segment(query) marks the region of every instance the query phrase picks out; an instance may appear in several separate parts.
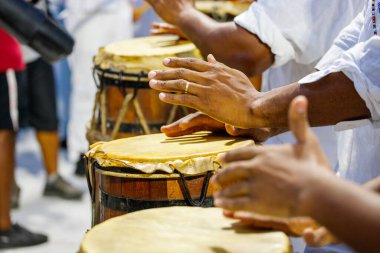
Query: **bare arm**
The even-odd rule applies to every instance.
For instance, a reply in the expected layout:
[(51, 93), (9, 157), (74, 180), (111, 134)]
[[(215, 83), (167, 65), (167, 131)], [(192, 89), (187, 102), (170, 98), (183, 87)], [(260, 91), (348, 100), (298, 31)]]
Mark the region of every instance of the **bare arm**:
[[(150, 75), (152, 88), (161, 91), (160, 98), (164, 102), (192, 107), (219, 121), (241, 128), (287, 128), (287, 110), (292, 99), (299, 95), (303, 95), (309, 99), (309, 118), (312, 126), (333, 125), (341, 121), (357, 119), (370, 118), (370, 113), (364, 101), (355, 90), (353, 82), (342, 72), (332, 73), (313, 83), (300, 85), (295, 83), (263, 93), (255, 90), (246, 76), (242, 73), (218, 62), (211, 55), (207, 62), (194, 59), (184, 59), (176, 58), (166, 59), (165, 65), (176, 69), (163, 71), (152, 71)], [(190, 82), (187, 94), (180, 93), (185, 90), (186, 82)], [(171, 92), (181, 92), (175, 95)]]
[(192, 0), (147, 0), (163, 20), (178, 27), (200, 50), (204, 57), (211, 53), (215, 55), (219, 60), (227, 65), (240, 70), (249, 76), (255, 76), (260, 74), (272, 65), (274, 57), (269, 47), (260, 41), (257, 36), (236, 25), (234, 22), (223, 23), (219, 23), (213, 20), (204, 14), (196, 10)]
[(340, 239), (359, 252), (380, 252), (380, 196), (372, 192), (354, 184), (335, 177), (325, 177), (320, 179), (309, 185), (309, 189), (308, 193), (304, 195), (307, 213), (321, 224), (325, 226)]
[(229, 66), (240, 70), (249, 76), (255, 76), (260, 74), (272, 65), (274, 61), (274, 56), (267, 45), (261, 42), (258, 37), (232, 22), (223, 23), (219, 23), (213, 20), (204, 14), (194, 9), (190, 9), (183, 18), (179, 19), (177, 25), (186, 35), (200, 50), (205, 58), (209, 54), (213, 54), (220, 61)]
[(334, 125), (341, 121), (368, 118), (370, 118), (370, 113), (364, 102), (356, 91), (352, 81), (345, 75), (342, 72), (330, 74), (323, 78), (313, 83), (301, 85), (297, 83), (292, 84), (260, 94), (256, 100), (252, 103), (251, 110), (256, 125), (267, 127), (285, 127), (287, 124), (287, 110), (291, 100), (298, 95), (303, 95), (309, 99), (309, 119), (312, 126)]

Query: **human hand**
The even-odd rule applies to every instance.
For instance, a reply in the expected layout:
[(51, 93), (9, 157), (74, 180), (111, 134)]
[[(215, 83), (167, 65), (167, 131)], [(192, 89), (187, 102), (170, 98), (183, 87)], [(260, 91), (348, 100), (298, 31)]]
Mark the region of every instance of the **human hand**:
[(224, 130), (228, 134), (232, 136), (238, 136), (252, 138), (256, 142), (262, 142), (266, 140), (270, 137), (277, 132), (269, 128), (257, 129), (240, 129), (224, 123), (217, 121), (205, 114), (200, 112), (195, 112), (184, 117), (168, 125), (161, 127), (161, 132), (165, 133), (169, 137), (174, 137), (181, 136), (189, 134), (200, 131), (223, 132)]
[(194, 9), (194, 0), (146, 0), (153, 8), (160, 17), (166, 22), (173, 25), (176, 25), (181, 18), (187, 13), (187, 14), (192, 10)]
[(228, 165), (214, 177), (214, 181), (222, 190), (214, 194), (215, 200), (215, 205), (230, 211), (246, 211), (286, 218), (291, 217), (308, 215), (307, 201), (303, 198), (307, 198), (309, 185), (326, 176), (331, 176), (332, 172), (315, 135), (311, 131), (307, 118), (307, 101), (305, 97), (298, 97), (292, 101), (289, 111), (289, 126), (297, 141), (296, 144), (279, 145), (262, 147), (253, 147), (236, 150), (228, 153), (224, 156), (224, 160)]
[(150, 32), (151, 35), (160, 35), (169, 34), (176, 35), (183, 39), (187, 39), (186, 36), (179, 28), (169, 24), (165, 23), (161, 23), (153, 22), (152, 25)]
[(260, 96), (259, 92), (255, 90), (249, 79), (241, 72), (216, 61), (212, 55), (209, 55), (206, 61), (190, 58), (166, 58), (163, 65), (176, 69), (168, 70), (157, 70), (149, 72), (150, 87), (162, 92), (158, 95), (163, 102), (190, 107), (198, 110), (208, 115), (218, 121), (226, 123), (243, 129), (261, 127), (262, 122), (255, 121), (251, 107), (252, 103)]
[(185, 135), (200, 131), (213, 131), (211, 132), (223, 131), (225, 128), (225, 124), (215, 120), (205, 114), (199, 112), (195, 112), (184, 117), (168, 125), (161, 127), (161, 131), (169, 137), (173, 137)]

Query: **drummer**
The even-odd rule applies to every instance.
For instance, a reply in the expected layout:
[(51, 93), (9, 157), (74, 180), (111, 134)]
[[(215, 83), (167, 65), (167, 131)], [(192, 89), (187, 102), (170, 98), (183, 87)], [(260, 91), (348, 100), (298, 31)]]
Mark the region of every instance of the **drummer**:
[[(160, 96), (163, 101), (190, 106), (203, 111), (218, 120), (243, 128), (271, 127), (286, 128), (286, 110), (292, 98), (299, 94), (306, 95), (310, 102), (310, 120), (312, 125), (340, 124), (336, 126), (341, 129), (354, 128), (339, 133), (340, 141), (345, 144), (340, 147), (340, 163), (339, 172), (341, 176), (359, 183), (363, 183), (379, 175), (378, 167), (379, 159), (378, 153), (380, 140), (380, 133), (375, 124), (379, 119), (380, 106), (377, 99), (379, 96), (376, 82), (380, 77), (376, 72), (380, 51), (380, 39), (374, 35), (378, 33), (378, 28), (374, 29), (364, 26), (365, 22), (372, 22), (374, 14), (375, 20), (380, 18), (377, 11), (372, 14), (372, 4), (370, 0), (366, 7), (350, 26), (345, 29), (337, 39), (333, 47), (325, 56), (317, 67), (320, 71), (310, 75), (300, 81), (266, 93), (259, 93), (251, 87), (247, 78), (241, 73), (215, 61), (211, 55), (207, 62), (171, 59), (165, 61), (167, 66), (187, 68), (191, 71), (185, 69), (162, 72), (156, 71), (150, 75), (157, 80), (172, 80), (163, 87), (165, 91), (179, 91), (181, 86), (183, 92), (187, 90), (186, 94), (177, 95), (163, 92)], [(160, 81), (154, 87), (159, 90)]]
[[(158, 1), (149, 1), (164, 20), (180, 28), (190, 40), (194, 42), (206, 58), (209, 53), (213, 53), (218, 60), (231, 67), (239, 69), (249, 76), (255, 76), (264, 72), (262, 90), (265, 92), (289, 83), (295, 82), (314, 71), (315, 63), (319, 60), (332, 44), (334, 39), (338, 34), (360, 11), (365, 4), (361, 1), (352, 0), (348, 1), (344, 0), (333, 1), (289, 0), (279, 1), (271, 0), (259, 1), (252, 4), (249, 10), (235, 18), (235, 22), (221, 23), (215, 22), (210, 18), (194, 9), (192, 0), (162, 0)], [(314, 129), (321, 141), (331, 163), (335, 164), (337, 160), (336, 145), (336, 137), (332, 126)], [(264, 141), (273, 136), (267, 143), (285, 143), (290, 141), (292, 137), (288, 133), (277, 135), (284, 131), (280, 129), (271, 129), (272, 131), (255, 131), (250, 133), (256, 141)], [(195, 114), (180, 122), (181, 128), (187, 130), (200, 122), (212, 125), (207, 127), (224, 127), (223, 125), (211, 123), (204, 115)], [(168, 135), (178, 134), (178, 123), (161, 129)], [(310, 10), (319, 15), (299, 15), (294, 19), (294, 13), (306, 13)], [(345, 14), (341, 15), (341, 8), (345, 8)]]
[[(247, 211), (280, 217), (309, 216), (313, 218), (319, 223), (325, 226), (340, 239), (359, 252), (380, 252), (380, 216), (380, 177), (362, 187), (334, 176), (316, 137), (312, 132), (307, 121), (307, 101), (305, 97), (297, 97), (292, 102), (289, 111), (289, 127), (297, 141), (296, 144), (290, 144), (271, 146), (249, 147), (227, 153), (222, 159), (229, 165), (216, 176), (214, 181), (224, 189), (215, 194), (215, 204), (227, 210), (234, 211)], [(314, 234), (309, 228), (304, 231), (306, 241), (312, 244), (316, 241), (326, 243), (331, 242), (326, 234)], [(239, 217), (238, 212), (234, 215)], [(248, 219), (246, 213), (244, 218)]]

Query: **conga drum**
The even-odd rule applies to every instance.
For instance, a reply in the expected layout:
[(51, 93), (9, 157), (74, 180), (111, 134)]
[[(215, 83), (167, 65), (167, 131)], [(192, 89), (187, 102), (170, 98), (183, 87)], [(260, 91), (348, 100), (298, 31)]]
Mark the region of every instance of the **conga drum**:
[(87, 159), (87, 173), (93, 208), (92, 220), (94, 225), (116, 216), (144, 209), (172, 206), (204, 206), (209, 207), (213, 205), (212, 195), (215, 187), (209, 181), (211, 176), (222, 167), (219, 155), (236, 148), (248, 146), (255, 143), (251, 140), (233, 137), (227, 137), (213, 135), (209, 132), (200, 132), (195, 134), (179, 137), (169, 138), (162, 134), (143, 135), (107, 142), (94, 144), (86, 155)]
[(154, 90), (150, 89), (147, 76), (150, 70), (163, 69), (162, 60), (167, 57), (200, 57), (199, 52), (193, 44), (189, 41), (179, 40), (178, 36), (167, 35), (133, 39), (110, 44), (100, 49), (98, 54), (94, 59), (94, 77), (98, 90), (95, 100), (92, 119), (88, 127), (87, 134), (87, 138), (90, 144), (100, 141), (107, 141), (119, 138), (143, 134), (149, 134), (159, 132), (160, 126), (170, 123), (175, 119), (183, 116), (187, 114), (186, 108), (171, 105), (161, 102), (158, 97), (159, 92)]
[(196, 253), (288, 253), (292, 252), (289, 239), (283, 232), (271, 231), (255, 231), (250, 227), (234, 220), (224, 217), (220, 208), (180, 207), (168, 207), (155, 209), (145, 210), (122, 216), (111, 219), (95, 227), (86, 234), (84, 239), (81, 244), (79, 253), (125, 253), (129, 252), (138, 253)]
[(200, 11), (204, 13), (212, 18), (217, 21), (222, 22), (232, 21), (234, 18), (248, 9), (251, 3), (250, 2), (228, 1), (215, 1), (199, 0), (195, 2), (196, 8)]

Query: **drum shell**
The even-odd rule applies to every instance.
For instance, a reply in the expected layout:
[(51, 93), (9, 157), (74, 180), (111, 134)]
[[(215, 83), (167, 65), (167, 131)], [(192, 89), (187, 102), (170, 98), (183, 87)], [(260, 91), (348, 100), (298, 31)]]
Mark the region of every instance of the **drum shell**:
[[(96, 225), (111, 218), (136, 211), (151, 208), (173, 206), (190, 206), (191, 204), (186, 199), (183, 187), (184, 187), (179, 174), (156, 174), (152, 177), (149, 177), (145, 174), (132, 174), (119, 172), (112, 172), (108, 169), (95, 164), (92, 171), (93, 179), (92, 187), (90, 189), (93, 200), (93, 225)], [(186, 177), (186, 184), (193, 200), (199, 200), (206, 179), (208, 183), (209, 178), (208, 179), (206, 174)], [(213, 200), (212, 196), (216, 188), (209, 182), (206, 193), (206, 197), (204, 202), (199, 206), (208, 207), (213, 206)]]

